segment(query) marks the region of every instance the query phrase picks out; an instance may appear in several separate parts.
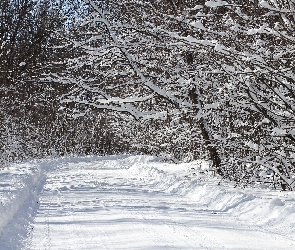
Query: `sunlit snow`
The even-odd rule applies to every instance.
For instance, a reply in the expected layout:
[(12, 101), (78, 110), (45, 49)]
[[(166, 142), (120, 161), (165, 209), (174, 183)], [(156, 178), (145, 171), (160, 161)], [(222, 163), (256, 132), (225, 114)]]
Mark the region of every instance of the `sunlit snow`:
[(28, 250), (43, 249), (215, 249), (294, 249), (295, 245), (294, 233), (295, 229), (295, 195), (291, 192), (279, 192), (262, 189), (246, 189), (234, 188), (225, 183), (218, 185), (218, 180), (203, 174), (208, 163), (199, 161), (179, 165), (158, 162), (154, 157), (140, 156), (110, 156), (108, 157), (89, 157), (38, 161), (10, 166), (0, 171), (0, 196), (1, 200), (0, 215), (0, 250), (24, 249)]

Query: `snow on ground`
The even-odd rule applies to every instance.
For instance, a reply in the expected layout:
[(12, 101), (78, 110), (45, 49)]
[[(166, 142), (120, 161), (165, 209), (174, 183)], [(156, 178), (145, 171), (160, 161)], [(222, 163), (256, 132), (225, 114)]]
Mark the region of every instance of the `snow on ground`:
[(217, 180), (202, 174), (193, 175), (192, 168), (204, 167), (205, 162), (197, 162), (178, 164), (161, 163), (151, 156), (109, 156), (107, 157), (92, 157), (36, 161), (22, 164), (16, 164), (0, 170), (0, 250), (71, 249), (220, 249), (295, 249), (295, 194), (291, 192), (279, 192), (262, 189), (246, 189), (234, 188), (227, 184), (217, 185)]

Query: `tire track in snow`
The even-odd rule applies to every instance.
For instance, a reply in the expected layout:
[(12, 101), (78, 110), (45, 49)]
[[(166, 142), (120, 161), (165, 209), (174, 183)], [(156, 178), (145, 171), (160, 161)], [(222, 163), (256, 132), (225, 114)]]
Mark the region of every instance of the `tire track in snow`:
[[(270, 239), (263, 241), (263, 245), (260, 246), (261, 249), (273, 249), (275, 245), (280, 247), (277, 249), (293, 249), (294, 243), (294, 239), (289, 238), (279, 234), (274, 234), (267, 230), (260, 230), (263, 228), (252, 227), (244, 223), (240, 223), (236, 221), (236, 217), (231, 217), (229, 212), (231, 208), (237, 207), (235, 205), (219, 213), (226, 221), (222, 222), (216, 215), (217, 222), (226, 224), (225, 222), (228, 221), (235, 225), (237, 231), (243, 230), (246, 234), (240, 234), (238, 243), (239, 242), (246, 245), (242, 249), (260, 249), (250, 244), (262, 243), (258, 241), (244, 236), (248, 233), (254, 236), (259, 239), (260, 238), (256, 236), (261, 236), (261, 238)], [(181, 194), (177, 190), (179, 184), (182, 185), (183, 181), (182, 181), (175, 185), (176, 182), (178, 182), (177, 178), (170, 176), (165, 176), (164, 172), (150, 165), (145, 164), (140, 168), (134, 168), (133, 171), (138, 177), (137, 178), (141, 181), (159, 190), (167, 192), (167, 190), (172, 191), (172, 194)], [(193, 231), (201, 235), (205, 242), (207, 241), (206, 245), (211, 246), (205, 249), (226, 249), (226, 244), (222, 246), (220, 239), (223, 237), (213, 237), (211, 232), (210, 236), (206, 236), (207, 234), (202, 233), (203, 229), (194, 226), (185, 228), (189, 231)], [(167, 187), (167, 183), (171, 184), (176, 187), (176, 192), (169, 185)], [(249, 201), (249, 196), (241, 200), (244, 202)], [(175, 219), (173, 227), (179, 223)], [(169, 180), (168, 181), (165, 186), (165, 180)], [(277, 242), (282, 242), (282, 244), (277, 244)]]
[[(278, 238), (279, 243), (273, 245), (272, 235), (252, 229), (233, 221), (228, 213), (212, 215), (210, 210), (205, 210), (197, 204), (188, 199), (180, 193), (174, 191), (169, 185), (173, 184), (177, 190), (178, 180), (151, 166), (147, 166), (142, 162), (136, 163), (134, 157), (118, 160), (104, 160), (91, 163), (74, 163), (59, 166), (47, 173), (47, 182), (40, 196), (40, 207), (34, 224), (35, 229), (32, 238), (33, 244), (29, 250), (39, 249), (38, 241), (45, 235), (43, 226), (47, 223), (50, 227), (49, 235), (51, 244), (48, 249), (52, 250), (59, 249), (88, 249), (212, 249), (216, 250), (235, 249), (272, 249), (283, 240)], [(252, 245), (251, 238), (263, 237), (271, 242), (264, 241), (265, 247)], [(65, 235), (72, 235), (73, 238), (69, 239)], [(50, 219), (46, 222), (46, 215)], [(290, 242), (285, 245), (290, 247)]]
[[(184, 226), (175, 220), (172, 216), (167, 213), (165, 213), (166, 209), (161, 209), (161, 206), (158, 205), (159, 210), (153, 210), (151, 215), (145, 211), (138, 211), (134, 212), (135, 216), (136, 216), (144, 221), (150, 221), (151, 218), (154, 220), (160, 221), (163, 228), (163, 232), (166, 232), (166, 234), (164, 235), (149, 228), (149, 233), (152, 233), (159, 241), (160, 239), (172, 242), (173, 243), (175, 241), (184, 243), (184, 246), (193, 241), (193, 244), (190, 249), (212, 249), (216, 250), (221, 249), (226, 250), (226, 248), (220, 244), (216, 239), (215, 241), (213, 236), (209, 238), (202, 233), (201, 230), (192, 229)], [(161, 204), (164, 196), (164, 200), (168, 198), (170, 201), (170, 205), (177, 207), (180, 201), (178, 196), (175, 196), (175, 194), (167, 195), (167, 193), (161, 191), (157, 193), (158, 198), (157, 203)], [(140, 186), (144, 180), (131, 178), (131, 181), (133, 181), (133, 186)], [(155, 188), (148, 180), (145, 187), (148, 190), (152, 190)], [(168, 249), (180, 249), (175, 244)], [(171, 235), (167, 234), (168, 230)], [(187, 231), (191, 231), (190, 235)], [(197, 240), (194, 239), (197, 235)], [(173, 204), (171, 200), (175, 202)], [(165, 222), (162, 222), (164, 218)], [(148, 215), (152, 217), (150, 218), (148, 216)]]
[[(190, 249), (202, 249), (227, 250), (221, 243), (212, 236), (210, 238), (203, 234), (200, 229), (199, 229), (188, 227), (178, 221), (172, 216), (168, 213), (167, 213), (165, 209), (160, 209), (155, 211), (151, 214), (153, 219), (161, 222), (162, 227), (164, 232), (170, 231), (172, 235), (165, 234), (166, 237), (171, 241), (183, 242), (182, 246), (183, 245), (187, 245), (193, 241), (193, 244)], [(142, 220), (149, 221), (150, 219), (146, 213), (141, 213), (137, 215), (144, 219)], [(169, 198), (173, 200), (176, 198), (178, 198), (176, 202), (180, 202), (179, 197), (175, 197), (175, 195), (173, 195)], [(175, 245), (173, 249), (180, 249)], [(153, 231), (155, 235), (158, 235), (157, 232)], [(173, 206), (177, 205), (174, 202)], [(162, 238), (164, 236), (161, 234)]]
[[(35, 224), (36, 231), (35, 236), (36, 240), (32, 240), (31, 245), (26, 248), (31, 249), (77, 249), (84, 244), (83, 238), (79, 237), (81, 228), (75, 221), (74, 217), (70, 210), (72, 206), (78, 210), (89, 201), (84, 201), (82, 196), (75, 199), (71, 200), (71, 192), (76, 192), (82, 182), (83, 186), (88, 177), (77, 174), (72, 176), (69, 164), (65, 164), (52, 168), (47, 174), (47, 178), (40, 199), (40, 207), (39, 216), (36, 217)], [(77, 246), (72, 244), (61, 246), (56, 241), (57, 234), (56, 233), (56, 226), (57, 228), (59, 222), (63, 227), (61, 231), (65, 230), (67, 233), (62, 236), (64, 241), (71, 243), (65, 236), (67, 235), (73, 237), (76, 241)], [(107, 245), (103, 242), (101, 242), (96, 245), (101, 249), (109, 249)], [(103, 230), (98, 233), (107, 236), (107, 234)], [(66, 221), (60, 221), (58, 217), (64, 217)], [(74, 227), (70, 227), (71, 224), (77, 225)], [(79, 163), (77, 169), (81, 168)]]

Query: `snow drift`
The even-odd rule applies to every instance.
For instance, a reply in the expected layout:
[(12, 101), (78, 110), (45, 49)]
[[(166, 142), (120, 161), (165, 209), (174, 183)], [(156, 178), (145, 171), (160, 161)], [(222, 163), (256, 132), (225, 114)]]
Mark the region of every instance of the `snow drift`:
[[(235, 188), (229, 183), (222, 183), (218, 186), (219, 180), (215, 177), (210, 176), (197, 169), (205, 168), (208, 163), (200, 161), (178, 164), (164, 163), (151, 156), (110, 156), (104, 157), (63, 158), (59, 159), (34, 161), (22, 164), (15, 164), (0, 170), (0, 242), (4, 239), (12, 241), (17, 239), (23, 241), (28, 235), (28, 230), (34, 219), (34, 213), (38, 207), (38, 197), (44, 186), (44, 182), (53, 169), (57, 170), (62, 166), (66, 165), (69, 170), (73, 163), (79, 163), (79, 171), (83, 172), (83, 166), (87, 163), (93, 163), (94, 167), (96, 163), (104, 162), (105, 166), (116, 169), (123, 178), (129, 178), (149, 187), (153, 192), (157, 191), (175, 197), (180, 197), (200, 211), (205, 211), (217, 216), (220, 215), (229, 214), (242, 224), (258, 227), (263, 231), (270, 232), (292, 239), (295, 231), (295, 194), (291, 192), (280, 192), (263, 189), (248, 189)], [(72, 186), (63, 188), (69, 192)], [(67, 175), (62, 178), (68, 179)]]

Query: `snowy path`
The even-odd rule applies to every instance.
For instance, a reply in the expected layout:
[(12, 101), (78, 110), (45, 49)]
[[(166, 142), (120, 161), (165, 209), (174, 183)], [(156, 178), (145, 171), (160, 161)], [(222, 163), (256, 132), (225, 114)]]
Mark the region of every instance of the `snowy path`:
[[(167, 189), (166, 183), (168, 178), (172, 184), (175, 176), (158, 169), (148, 169), (148, 165), (132, 162), (140, 159), (130, 157), (117, 160), (112, 159), (90, 162), (78, 162), (58, 165), (47, 171), (45, 182), (41, 182), (37, 196), (36, 208), (32, 211), (34, 218), (31, 223), (25, 249), (29, 250), (62, 249), (89, 249), (212, 249), (216, 250), (221, 249), (295, 249), (295, 241), (288, 237), (269, 232), (260, 227), (239, 223), (230, 213), (222, 212), (213, 213), (208, 207), (200, 204), (172, 189)], [(6, 244), (5, 250), (13, 250)]]

